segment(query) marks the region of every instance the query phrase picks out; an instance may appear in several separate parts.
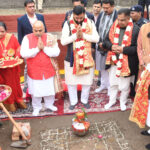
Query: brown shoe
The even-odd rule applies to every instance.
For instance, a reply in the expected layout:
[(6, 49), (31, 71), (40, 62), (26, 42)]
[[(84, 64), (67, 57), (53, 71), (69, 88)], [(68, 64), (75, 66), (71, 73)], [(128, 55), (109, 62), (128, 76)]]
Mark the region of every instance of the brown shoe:
[(23, 102), (19, 102), (21, 103), (17, 103), (18, 108), (25, 109), (27, 108), (27, 105)]
[(8, 111), (15, 112), (17, 109), (15, 104), (4, 104), (5, 107)]

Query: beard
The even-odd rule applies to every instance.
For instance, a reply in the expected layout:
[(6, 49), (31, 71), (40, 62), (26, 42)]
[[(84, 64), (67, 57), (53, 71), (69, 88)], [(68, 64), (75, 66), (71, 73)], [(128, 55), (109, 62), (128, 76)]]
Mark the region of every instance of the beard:
[(81, 25), (82, 27), (83, 20), (79, 22), (74, 19), (74, 20), (77, 25)]

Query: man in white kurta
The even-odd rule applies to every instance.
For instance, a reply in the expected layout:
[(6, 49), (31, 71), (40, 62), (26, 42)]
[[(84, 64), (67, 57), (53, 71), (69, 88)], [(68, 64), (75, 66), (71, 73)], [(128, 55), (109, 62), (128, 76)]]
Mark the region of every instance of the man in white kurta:
[(45, 107), (52, 110), (53, 111), (57, 111), (57, 107), (55, 106), (54, 105), (55, 95), (54, 82), (55, 70), (51, 62), (50, 57), (56, 57), (60, 54), (60, 50), (57, 43), (50, 47), (47, 43), (47, 36), (48, 36), (44, 31), (44, 26), (42, 22), (40, 21), (36, 21), (33, 26), (33, 33), (30, 34), (25, 36), (22, 42), (21, 49), (21, 56), (27, 60), (27, 70), (28, 76), (27, 80), (28, 84), (28, 90), (32, 97), (33, 115), (37, 116), (42, 108), (42, 103), (41, 105), (42, 98), (43, 96), (45, 103)]
[[(65, 81), (68, 86), (68, 89), (70, 101), (71, 104), (69, 108), (73, 110), (78, 102), (77, 91), (77, 85), (80, 84), (82, 85), (81, 100), (81, 104), (82, 102), (85, 107), (86, 108), (90, 108), (90, 106), (88, 102), (90, 88), (93, 82), (94, 72), (94, 62), (91, 53), (91, 45), (89, 45), (93, 42), (94, 43), (98, 42), (99, 38), (95, 25), (93, 21), (87, 18), (85, 14), (85, 9), (81, 6), (76, 6), (75, 8), (74, 6), (72, 17), (71, 15), (70, 20), (65, 22), (62, 32), (61, 43), (63, 45), (68, 45), (68, 49), (66, 58), (64, 63), (65, 65)], [(89, 66), (86, 73), (85, 61), (87, 60)], [(90, 57), (87, 59), (84, 58), (86, 54)], [(86, 51), (87, 47), (89, 49)]]

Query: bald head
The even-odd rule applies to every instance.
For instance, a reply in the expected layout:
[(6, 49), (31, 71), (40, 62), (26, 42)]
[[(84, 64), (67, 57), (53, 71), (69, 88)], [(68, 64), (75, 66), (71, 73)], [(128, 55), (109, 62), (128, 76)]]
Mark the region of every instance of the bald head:
[(42, 21), (37, 20), (33, 25), (33, 32), (35, 36), (40, 37), (41, 37), (44, 32), (45, 32), (44, 25)]

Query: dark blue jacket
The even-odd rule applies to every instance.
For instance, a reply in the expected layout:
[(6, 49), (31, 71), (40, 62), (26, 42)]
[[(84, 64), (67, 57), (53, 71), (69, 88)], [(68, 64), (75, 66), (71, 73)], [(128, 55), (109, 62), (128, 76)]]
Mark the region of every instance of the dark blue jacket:
[[(26, 14), (22, 16), (17, 19), (17, 24), (18, 38), (19, 43), (21, 44), (22, 41), (24, 36), (33, 32), (32, 29), (32, 27), (27, 16), (27, 14)], [(44, 24), (45, 28), (45, 32), (47, 32), (47, 31), (43, 15), (39, 14), (36, 14), (37, 19), (42, 21)]]

